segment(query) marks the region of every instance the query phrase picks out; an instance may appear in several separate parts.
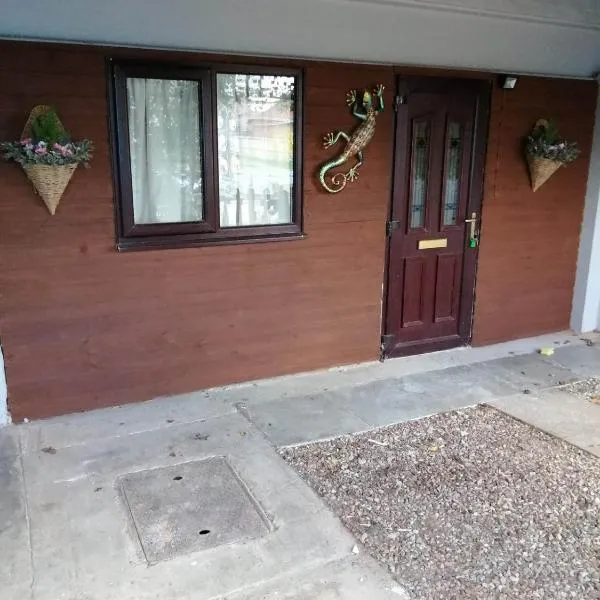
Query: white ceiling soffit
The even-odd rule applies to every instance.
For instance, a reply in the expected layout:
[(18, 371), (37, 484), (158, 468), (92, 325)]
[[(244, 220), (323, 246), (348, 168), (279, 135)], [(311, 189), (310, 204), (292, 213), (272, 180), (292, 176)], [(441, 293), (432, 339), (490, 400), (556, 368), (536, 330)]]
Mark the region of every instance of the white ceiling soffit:
[(156, 47), (295, 57), (334, 59), (350, 61), (453, 67), (588, 77), (600, 70), (600, 0), (218, 0), (61, 0), (50, 3), (46, 0), (0, 0), (0, 37)]
[(600, 2), (596, 0), (348, 0), (360, 3), (379, 4), (401, 7), (409, 6), (432, 10), (451, 11), (506, 19), (519, 20), (586, 28), (600, 30)]

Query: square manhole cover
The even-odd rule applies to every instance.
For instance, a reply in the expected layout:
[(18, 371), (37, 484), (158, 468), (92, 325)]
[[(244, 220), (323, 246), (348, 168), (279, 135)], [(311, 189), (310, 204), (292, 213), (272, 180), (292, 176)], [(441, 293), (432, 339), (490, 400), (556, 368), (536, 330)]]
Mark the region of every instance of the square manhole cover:
[(249, 494), (239, 477), (225, 458), (217, 457), (208, 459), (128, 474), (120, 480), (146, 559), (152, 563), (183, 554), (214, 547), (223, 544), (257, 538), (269, 532), (268, 521), (255, 501)]

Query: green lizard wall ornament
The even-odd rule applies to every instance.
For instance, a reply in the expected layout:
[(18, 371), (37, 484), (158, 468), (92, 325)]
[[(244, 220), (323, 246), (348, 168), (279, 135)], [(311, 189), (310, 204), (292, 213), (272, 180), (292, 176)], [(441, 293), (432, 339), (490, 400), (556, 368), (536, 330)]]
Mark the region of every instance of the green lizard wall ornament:
[[(328, 133), (323, 139), (323, 147), (328, 148), (334, 145), (342, 138), (346, 141), (346, 145), (342, 153), (336, 158), (327, 162), (321, 166), (319, 173), (319, 179), (324, 188), (331, 193), (337, 193), (344, 189), (348, 181), (352, 182), (358, 178), (358, 169), (363, 163), (363, 150), (371, 140), (375, 131), (376, 115), (384, 110), (383, 94), (384, 86), (380, 84), (373, 90), (373, 94), (365, 90), (362, 97), (363, 110), (359, 112), (359, 105), (356, 90), (352, 90), (347, 94), (346, 103), (352, 110), (352, 114), (362, 122), (356, 127), (351, 136), (342, 131)], [(354, 155), (358, 161), (346, 172), (338, 172), (331, 177), (331, 183), (326, 182), (326, 177), (329, 171), (344, 164)], [(373, 96), (377, 97), (379, 106), (376, 110), (374, 106)]]

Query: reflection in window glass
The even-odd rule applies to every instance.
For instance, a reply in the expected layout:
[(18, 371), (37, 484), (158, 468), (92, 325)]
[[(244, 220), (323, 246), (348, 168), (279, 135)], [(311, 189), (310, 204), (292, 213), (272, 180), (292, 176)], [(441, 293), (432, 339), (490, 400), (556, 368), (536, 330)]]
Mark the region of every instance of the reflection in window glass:
[(460, 196), (460, 182), (461, 160), (462, 149), (461, 146), (461, 127), (460, 123), (454, 122), (449, 122), (446, 138), (446, 162), (444, 188), (443, 221), (443, 225), (455, 225), (457, 221)]
[(424, 228), (425, 220), (425, 209), (427, 193), (429, 162), (429, 150), (430, 144), (429, 123), (426, 121), (415, 121), (413, 124), (412, 139), (412, 158), (410, 192), (410, 228)]
[(131, 165), (134, 218), (136, 224), (195, 222), (203, 219), (203, 192), (199, 90), (199, 82), (189, 81), (127, 78), (130, 161)]
[(220, 221), (222, 227), (246, 226), (291, 223), (291, 202), (293, 191), (294, 122), (294, 77), (245, 74), (217, 74), (217, 106)]

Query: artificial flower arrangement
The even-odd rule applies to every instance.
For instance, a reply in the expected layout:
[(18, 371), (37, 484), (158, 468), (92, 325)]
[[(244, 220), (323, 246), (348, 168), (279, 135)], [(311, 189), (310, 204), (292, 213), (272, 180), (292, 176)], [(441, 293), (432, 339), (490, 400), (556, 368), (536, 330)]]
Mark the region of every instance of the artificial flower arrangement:
[(41, 196), (51, 215), (54, 215), (60, 200), (77, 166), (81, 164), (87, 167), (92, 157), (93, 146), (89, 140), (73, 141), (61, 123), (55, 110), (48, 106), (36, 106), (31, 113), (20, 140), (13, 142), (0, 143), (0, 149), (5, 160), (14, 161), (21, 165), (33, 185), (36, 192)]
[(551, 177), (558, 168), (572, 162), (581, 154), (576, 142), (570, 142), (560, 137), (555, 122), (541, 119), (536, 122), (532, 132), (526, 139), (525, 149), (530, 173), (533, 191), (535, 191)]

